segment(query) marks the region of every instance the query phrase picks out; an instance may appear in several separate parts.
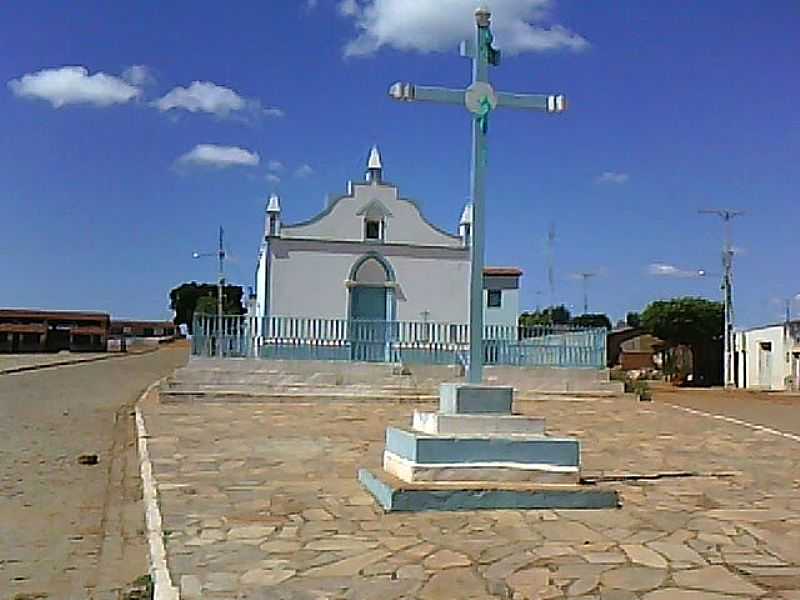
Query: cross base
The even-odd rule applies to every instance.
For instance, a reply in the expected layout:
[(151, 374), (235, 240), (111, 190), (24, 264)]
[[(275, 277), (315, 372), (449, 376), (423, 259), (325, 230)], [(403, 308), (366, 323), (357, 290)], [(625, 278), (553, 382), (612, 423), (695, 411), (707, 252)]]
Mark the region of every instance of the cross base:
[(449, 383), (441, 385), (439, 411), (435, 413), (415, 412), (411, 429), (392, 427), (387, 428), (382, 472), (360, 469), (358, 476), (360, 482), (386, 511), (571, 508), (609, 508), (618, 507), (617, 491), (580, 483), (580, 443), (574, 438), (545, 436), (543, 419), (512, 414), (513, 389), (509, 387)]

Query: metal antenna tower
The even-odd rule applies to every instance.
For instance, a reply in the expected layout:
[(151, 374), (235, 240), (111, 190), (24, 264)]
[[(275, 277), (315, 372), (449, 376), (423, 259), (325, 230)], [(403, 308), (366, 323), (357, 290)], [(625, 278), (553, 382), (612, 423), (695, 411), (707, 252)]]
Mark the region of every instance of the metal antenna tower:
[(582, 278), (583, 291), (584, 301), (584, 314), (588, 314), (589, 312), (588, 282), (590, 278), (597, 276), (598, 273), (594, 272), (584, 272), (576, 274)]
[(548, 278), (550, 301), (550, 306), (556, 306), (555, 291), (555, 274), (554, 257), (556, 233), (555, 224), (551, 222), (548, 233), (548, 250), (547, 254), (548, 258)]
[(733, 333), (734, 327), (733, 290), (733, 250), (731, 240), (731, 221), (735, 218), (744, 214), (744, 211), (729, 209), (700, 209), (699, 214), (714, 215), (720, 217), (724, 223), (724, 242), (722, 255), (723, 277), (722, 285), (724, 304), (724, 327), (723, 338), (724, 344), (723, 365), (724, 369), (723, 380), (725, 387), (733, 387), (737, 384), (733, 379), (733, 355), (735, 351), (735, 342)]

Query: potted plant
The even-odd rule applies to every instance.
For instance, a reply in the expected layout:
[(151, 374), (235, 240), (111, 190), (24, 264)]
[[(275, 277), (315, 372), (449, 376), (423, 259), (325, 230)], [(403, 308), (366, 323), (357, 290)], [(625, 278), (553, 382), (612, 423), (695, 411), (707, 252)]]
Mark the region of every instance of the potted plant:
[(638, 380), (633, 383), (633, 393), (635, 393), (639, 401), (652, 401), (652, 392), (650, 387), (646, 381)]

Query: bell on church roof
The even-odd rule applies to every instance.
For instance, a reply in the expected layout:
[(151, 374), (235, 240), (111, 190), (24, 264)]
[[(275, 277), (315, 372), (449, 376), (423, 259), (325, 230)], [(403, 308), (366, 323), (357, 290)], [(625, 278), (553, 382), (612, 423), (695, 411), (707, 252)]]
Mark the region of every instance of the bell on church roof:
[(267, 207), (265, 212), (272, 213), (278, 213), (281, 211), (279, 197), (277, 194), (274, 193), (270, 195)]
[(366, 179), (370, 182), (375, 183), (380, 183), (382, 178), (382, 162), (380, 152), (376, 144), (371, 149), (368, 160), (367, 168), (368, 168)]

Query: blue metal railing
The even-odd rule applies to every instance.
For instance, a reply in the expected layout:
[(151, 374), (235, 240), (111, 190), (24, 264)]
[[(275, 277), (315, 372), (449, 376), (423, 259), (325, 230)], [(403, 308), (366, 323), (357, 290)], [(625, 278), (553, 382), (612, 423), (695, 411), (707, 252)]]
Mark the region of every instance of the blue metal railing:
[[(220, 321), (217, 316), (200, 316), (194, 319), (192, 351), (196, 356), (250, 357), (291, 360), (325, 360), (456, 365), (463, 362), (469, 351), (469, 326), (464, 324), (420, 322), (380, 321), (288, 317), (268, 317), (226, 316)], [(483, 338), (485, 364), (491, 365), (603, 368), (606, 360), (606, 329), (547, 325), (532, 327), (518, 327), (502, 325), (486, 325)]]

